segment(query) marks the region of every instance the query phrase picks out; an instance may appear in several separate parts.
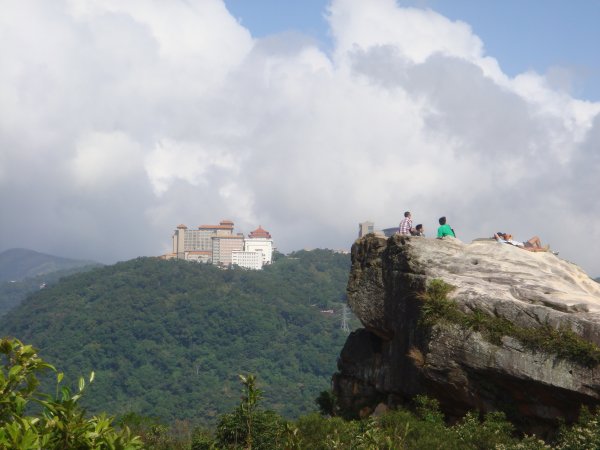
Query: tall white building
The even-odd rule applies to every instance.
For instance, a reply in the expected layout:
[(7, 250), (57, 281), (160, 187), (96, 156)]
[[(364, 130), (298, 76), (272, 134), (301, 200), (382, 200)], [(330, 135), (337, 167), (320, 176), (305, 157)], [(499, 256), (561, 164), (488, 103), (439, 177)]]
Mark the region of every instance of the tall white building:
[(273, 251), (273, 242), (270, 233), (264, 230), (260, 225), (256, 230), (252, 231), (244, 242), (244, 251), (249, 252), (258, 252), (262, 254), (262, 265), (271, 264)]

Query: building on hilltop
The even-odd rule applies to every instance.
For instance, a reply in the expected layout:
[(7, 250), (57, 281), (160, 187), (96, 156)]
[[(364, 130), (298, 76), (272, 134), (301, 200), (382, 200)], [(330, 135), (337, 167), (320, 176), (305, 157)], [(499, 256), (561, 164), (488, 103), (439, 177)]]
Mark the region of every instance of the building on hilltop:
[(369, 221), (364, 221), (366, 222), (359, 223), (359, 231), (358, 236), (359, 238), (374, 232), (374, 223)]
[(262, 265), (270, 264), (272, 263), (273, 243), (271, 235), (259, 225), (257, 229), (251, 232), (248, 237), (244, 242), (244, 252), (256, 252), (261, 253)]
[(222, 266), (228, 266), (232, 264), (251, 269), (261, 269), (264, 265), (272, 263), (273, 243), (270, 233), (260, 226), (249, 234), (246, 239), (242, 233), (234, 233), (234, 223), (229, 220), (223, 220), (217, 225), (201, 225), (196, 229), (190, 229), (184, 224), (178, 225), (172, 237), (172, 254), (163, 255), (163, 259), (179, 259), (216, 264)]
[(232, 264), (249, 269), (256, 270), (262, 269), (263, 265), (263, 256), (262, 252), (250, 251), (232, 251)]
[[(358, 237), (360, 238), (370, 233), (374, 233), (375, 235), (382, 236), (388, 236), (388, 237), (392, 235), (394, 230), (398, 230), (398, 228), (390, 228), (383, 230), (376, 230), (373, 222), (369, 221), (364, 221), (366, 222), (359, 223), (359, 230)], [(389, 231), (392, 234), (388, 234)]]
[(233, 222), (229, 220), (222, 220), (219, 225), (201, 225), (196, 229), (188, 229), (188, 227), (182, 224), (179, 225), (172, 236), (173, 244), (173, 253), (175, 258), (180, 259), (191, 259), (186, 257), (186, 252), (210, 252), (212, 260), (212, 238), (216, 235), (223, 236), (232, 235), (234, 226)]
[(235, 235), (218, 234), (212, 237), (212, 263), (225, 266), (232, 264), (232, 252), (244, 250), (244, 238), (243, 234), (239, 233)]

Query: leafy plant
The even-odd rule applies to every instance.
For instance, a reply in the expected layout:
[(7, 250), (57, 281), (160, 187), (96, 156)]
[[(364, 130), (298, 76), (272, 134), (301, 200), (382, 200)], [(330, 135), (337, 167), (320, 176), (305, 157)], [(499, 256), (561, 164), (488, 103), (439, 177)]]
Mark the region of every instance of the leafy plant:
[(430, 326), (441, 320), (446, 320), (455, 321), (459, 319), (459, 313), (456, 302), (448, 298), (448, 295), (456, 288), (440, 279), (433, 279), (427, 286), (425, 291), (421, 293), (418, 297), (423, 302), (421, 310), (421, 316), (420, 323), (426, 326)]
[(266, 411), (259, 408), (262, 392), (256, 387), (256, 377), (251, 374), (246, 376), (239, 375), (243, 387), (241, 401), (233, 413), (222, 415), (217, 426), (217, 446), (224, 448), (242, 448), (246, 449), (267, 450), (278, 448), (285, 439), (286, 421), (272, 411)]
[(596, 449), (600, 448), (600, 413), (591, 413), (588, 408), (582, 406), (578, 422), (571, 427), (562, 426), (557, 440), (556, 447), (557, 450), (579, 450)]
[(335, 395), (332, 390), (326, 390), (321, 392), (315, 401), (319, 408), (319, 411), (324, 415), (335, 416), (337, 413), (337, 399)]
[[(103, 414), (87, 418), (78, 404), (87, 384), (83, 378), (79, 379), (77, 392), (73, 395), (68, 387), (60, 385), (63, 378), (63, 373), (57, 373), (57, 392), (61, 393), (54, 398), (36, 391), (39, 385), (37, 374), (45, 370), (55, 371), (54, 367), (42, 360), (31, 345), (24, 345), (18, 339), (0, 339), (0, 353), (2, 357), (2, 367), (0, 371), (0, 449), (132, 449), (142, 448), (141, 441), (136, 437), (132, 437), (128, 429), (124, 428), (118, 431), (112, 426), (112, 419)], [(42, 410), (38, 415), (27, 415), (29, 402), (37, 404)], [(95, 373), (91, 373), (89, 382), (93, 381)]]

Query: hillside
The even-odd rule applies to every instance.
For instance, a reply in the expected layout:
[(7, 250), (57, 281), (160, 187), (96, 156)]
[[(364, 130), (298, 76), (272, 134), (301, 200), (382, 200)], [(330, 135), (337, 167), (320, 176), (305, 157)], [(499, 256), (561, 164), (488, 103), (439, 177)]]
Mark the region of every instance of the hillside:
[(265, 405), (288, 417), (294, 417), (315, 409), (314, 400), (321, 391), (330, 388), (330, 378), (346, 336), (340, 328), (340, 315), (320, 313), (324, 309), (341, 309), (349, 266), (349, 256), (322, 250), (296, 252), (261, 271), (221, 270), (213, 266), (186, 262), (141, 258), (65, 278), (56, 285), (37, 292), (0, 320), (1, 334), (15, 336), (38, 347), (42, 356), (66, 372), (69, 379), (96, 370), (96, 380), (90, 389), (86, 405), (92, 411), (105, 410), (113, 414), (132, 412), (170, 419), (185, 418), (208, 422), (237, 403), (239, 398), (237, 374), (251, 372), (256, 374), (266, 393)]
[(24, 249), (17, 248), (4, 251), (0, 253), (0, 282), (9, 281), (16, 281), (47, 274), (58, 271), (99, 264), (92, 261), (86, 261), (71, 259), (45, 254), (30, 250)]
[(19, 304), (29, 295), (39, 290), (43, 287), (48, 287), (58, 282), (62, 278), (77, 273), (92, 270), (100, 265), (90, 265), (61, 270), (16, 281), (8, 281), (0, 282), (0, 317)]

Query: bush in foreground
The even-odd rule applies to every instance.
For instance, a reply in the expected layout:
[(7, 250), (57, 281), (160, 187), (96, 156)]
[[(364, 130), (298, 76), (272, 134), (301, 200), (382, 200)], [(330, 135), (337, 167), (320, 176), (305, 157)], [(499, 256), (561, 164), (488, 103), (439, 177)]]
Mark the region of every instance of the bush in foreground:
[[(112, 424), (112, 418), (102, 415), (86, 418), (84, 410), (79, 407), (78, 402), (83, 394), (86, 384), (84, 379), (80, 378), (77, 392), (73, 395), (68, 387), (60, 387), (63, 377), (62, 373), (57, 373), (57, 382), (56, 397), (38, 393), (39, 381), (37, 375), (44, 370), (56, 371), (54, 367), (39, 358), (32, 346), (23, 344), (18, 339), (0, 339), (0, 449), (85, 449), (102, 450), (106, 449), (125, 450), (142, 449), (142, 442), (136, 437), (132, 437), (127, 427), (117, 431)], [(33, 415), (28, 412), (36, 405), (40, 413)], [(88, 381), (93, 381), (93, 372)]]

